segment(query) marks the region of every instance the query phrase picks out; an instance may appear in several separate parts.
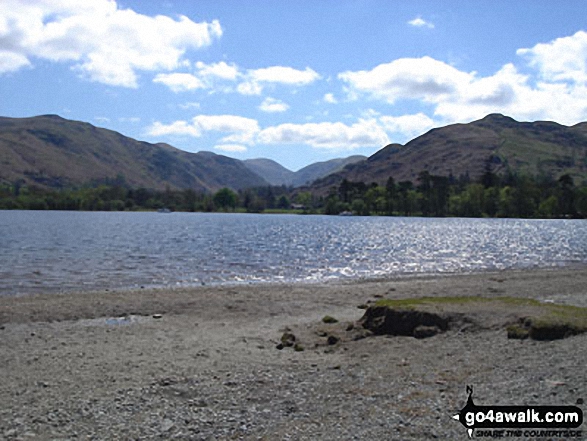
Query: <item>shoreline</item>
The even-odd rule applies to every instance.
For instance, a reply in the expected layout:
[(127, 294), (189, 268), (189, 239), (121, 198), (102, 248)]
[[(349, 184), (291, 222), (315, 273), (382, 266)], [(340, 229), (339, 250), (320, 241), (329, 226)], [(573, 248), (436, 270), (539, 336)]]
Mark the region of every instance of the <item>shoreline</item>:
[(63, 289), (57, 290), (53, 288), (28, 292), (9, 292), (0, 294), (0, 299), (4, 298), (64, 295), (79, 295), (94, 294), (110, 292), (114, 293), (160, 291), (191, 290), (196, 291), (200, 289), (217, 288), (264, 287), (304, 286), (339, 285), (385, 282), (404, 280), (454, 277), (509, 273), (542, 272), (569, 270), (580, 270), (587, 269), (587, 262), (573, 262), (557, 265), (522, 267), (476, 269), (471, 271), (451, 272), (401, 272), (382, 276), (334, 277), (321, 280), (307, 279), (275, 281), (271, 280), (255, 281), (238, 281), (166, 285), (143, 285), (112, 287), (89, 287), (85, 289)]
[[(180, 312), (175, 303), (192, 305), (201, 296), (207, 297), (242, 291), (249, 296), (257, 292), (269, 299), (274, 292), (298, 291), (306, 295), (301, 300), (312, 301), (308, 296), (308, 291), (316, 291), (316, 302), (320, 302), (321, 292), (331, 292), (338, 287), (348, 289), (357, 288), (361, 293), (370, 287), (379, 292), (382, 286), (401, 285), (406, 291), (405, 297), (413, 296), (436, 295), (434, 291), (426, 289), (420, 294), (407, 286), (411, 283), (416, 283), (419, 287), (438, 281), (443, 285), (440, 291), (452, 284), (459, 285), (471, 283), (486, 283), (494, 279), (509, 278), (515, 280), (531, 279), (550, 275), (567, 280), (574, 277), (584, 278), (587, 286), (587, 265), (578, 263), (573, 265), (539, 268), (525, 268), (458, 273), (408, 273), (390, 277), (382, 277), (351, 279), (333, 279), (321, 282), (245, 283), (209, 285), (108, 289), (92, 289), (80, 291), (70, 291), (8, 295), (0, 296), (0, 325), (11, 322), (75, 320), (79, 316), (85, 318), (95, 318), (115, 314), (119, 311), (130, 308), (140, 315), (147, 315), (157, 313), (154, 308), (157, 304), (162, 311)], [(584, 301), (578, 296), (574, 300), (575, 306), (587, 306), (587, 290)], [(507, 295), (524, 296), (514, 292)], [(485, 293), (491, 295), (504, 290)], [(534, 298), (526, 289), (525, 294)]]
[[(300, 439), (465, 439), (465, 429), (451, 418), (467, 402), (466, 385), (473, 385), (476, 405), (573, 405), (587, 396), (587, 353), (587, 333), (556, 341), (509, 340), (502, 328), (459, 332), (451, 331), (421, 340), (410, 337), (372, 337), (327, 345), (320, 333), (337, 329), (320, 321), (327, 314), (340, 320), (340, 329), (360, 319), (364, 312), (356, 306), (384, 297), (400, 299), (421, 296), (444, 296), (525, 297), (587, 307), (587, 267), (558, 269), (512, 271), (329, 284), (257, 285), (126, 291), (109, 291), (13, 297), (0, 297), (0, 376), (0, 439), (86, 438), (91, 439), (241, 439), (245, 440)], [(276, 349), (284, 331), (293, 332), (306, 350)]]

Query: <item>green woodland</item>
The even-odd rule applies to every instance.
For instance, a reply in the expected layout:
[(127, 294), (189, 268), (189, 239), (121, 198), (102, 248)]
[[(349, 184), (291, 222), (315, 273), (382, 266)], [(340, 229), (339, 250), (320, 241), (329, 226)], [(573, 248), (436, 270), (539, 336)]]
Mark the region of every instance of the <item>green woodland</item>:
[(294, 212), (299, 213), (337, 215), (344, 212), (357, 215), (448, 217), (563, 218), (587, 218), (587, 184), (577, 185), (569, 174), (556, 179), (548, 176), (529, 176), (508, 172), (498, 176), (487, 169), (480, 179), (472, 180), (466, 175), (458, 177), (432, 175), (425, 171), (420, 173), (416, 182), (408, 181), (395, 182), (391, 176), (384, 185), (344, 181), (337, 187), (332, 187), (328, 195), (318, 195), (310, 191), (283, 187), (258, 187), (237, 192), (224, 188), (212, 194), (196, 192), (190, 189), (180, 190), (167, 189), (162, 191), (141, 188), (135, 189), (120, 185), (89, 186), (75, 189), (48, 190), (18, 183), (0, 186), (0, 209), (112, 211), (134, 211), (166, 209), (173, 211), (200, 212), (248, 212), (257, 213)]

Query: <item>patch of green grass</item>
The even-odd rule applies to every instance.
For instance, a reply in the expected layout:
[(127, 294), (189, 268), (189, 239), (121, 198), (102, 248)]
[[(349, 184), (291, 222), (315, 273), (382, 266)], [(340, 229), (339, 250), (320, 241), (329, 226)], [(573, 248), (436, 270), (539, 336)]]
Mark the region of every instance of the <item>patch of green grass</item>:
[(454, 305), (476, 303), (499, 302), (505, 303), (510, 305), (531, 306), (540, 306), (545, 304), (533, 299), (529, 299), (512, 297), (497, 297), (459, 296), (448, 296), (446, 297), (427, 297), (400, 299), (381, 299), (375, 302), (374, 305), (392, 308), (414, 309), (419, 306), (430, 305)]
[(575, 306), (550, 304), (542, 304), (545, 311), (541, 314), (528, 319), (531, 337), (537, 339), (542, 339), (563, 338), (570, 335), (575, 335), (587, 332), (587, 308), (583, 308)]
[(449, 296), (447, 297), (427, 297), (403, 299), (382, 299), (375, 302), (372, 306), (386, 307), (392, 309), (401, 309), (414, 310), (420, 307), (439, 307), (452, 305), (491, 304), (501, 304), (513, 309), (519, 306), (522, 318), (519, 324), (507, 326), (508, 338), (523, 339), (529, 337), (538, 340), (551, 340), (558, 339), (587, 332), (587, 308), (575, 306), (539, 302), (539, 300), (513, 297), (501, 297)]

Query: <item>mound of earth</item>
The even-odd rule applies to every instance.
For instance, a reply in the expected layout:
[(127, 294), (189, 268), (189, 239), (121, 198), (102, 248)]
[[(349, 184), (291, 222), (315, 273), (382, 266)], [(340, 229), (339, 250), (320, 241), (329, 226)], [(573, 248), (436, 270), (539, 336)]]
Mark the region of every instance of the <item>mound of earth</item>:
[(326, 316), (320, 324), (316, 324), (307, 329), (297, 329), (294, 336), (290, 328), (286, 328), (278, 348), (294, 347), (297, 351), (306, 348), (328, 348), (342, 343), (357, 340), (376, 335), (399, 336), (409, 336), (417, 338), (428, 338), (447, 331), (464, 332), (474, 332), (503, 329), (508, 338), (513, 339), (556, 340), (587, 332), (587, 308), (575, 306), (541, 302), (531, 299), (508, 297), (497, 297), (491, 298), (458, 296), (460, 297), (426, 297), (407, 299), (381, 299), (368, 305), (363, 305), (366, 313), (356, 322), (339, 322), (334, 317)]
[(506, 297), (489, 298), (477, 297), (426, 297), (417, 299), (394, 300), (382, 299), (369, 306), (359, 322), (362, 327), (377, 335), (400, 335), (421, 338), (429, 337), (448, 330), (456, 330), (460, 331), (503, 328), (507, 330), (508, 338), (531, 338), (537, 340), (555, 340), (582, 333), (587, 331), (587, 308), (549, 303), (542, 303), (535, 300)]

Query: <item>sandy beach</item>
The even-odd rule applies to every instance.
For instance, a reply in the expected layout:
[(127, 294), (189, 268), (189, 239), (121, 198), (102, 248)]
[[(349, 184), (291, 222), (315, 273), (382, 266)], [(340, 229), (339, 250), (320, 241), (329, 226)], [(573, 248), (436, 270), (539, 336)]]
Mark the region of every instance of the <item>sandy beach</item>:
[[(574, 405), (587, 397), (587, 334), (554, 341), (509, 340), (501, 327), (453, 331), (427, 338), (377, 336), (356, 340), (343, 335), (365, 312), (357, 307), (382, 297), (396, 299), (423, 296), (513, 296), (587, 307), (587, 267), (554, 269), (348, 282), (316, 285), (254, 285), (127, 291), (88, 292), (0, 298), (0, 439), (234, 439), (257, 440), (468, 439), (464, 427), (451, 418), (467, 402), (466, 385), (473, 385), (476, 405)], [(285, 331), (294, 333), (303, 350), (275, 349)], [(337, 344), (327, 344), (324, 334), (340, 335)], [(340, 322), (330, 326), (320, 321), (327, 314)]]

